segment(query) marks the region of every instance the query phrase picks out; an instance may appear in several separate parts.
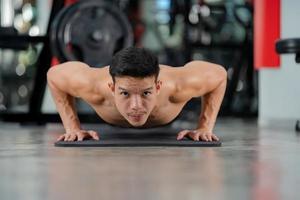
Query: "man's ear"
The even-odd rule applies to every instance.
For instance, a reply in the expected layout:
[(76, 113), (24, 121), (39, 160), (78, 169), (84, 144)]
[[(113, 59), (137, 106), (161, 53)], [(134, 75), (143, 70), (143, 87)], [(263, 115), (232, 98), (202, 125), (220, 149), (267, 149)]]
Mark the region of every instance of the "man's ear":
[(114, 94), (115, 88), (115, 84), (113, 82), (109, 82), (108, 85), (108, 86), (113, 94)]
[(156, 89), (158, 94), (159, 93), (162, 85), (162, 81), (160, 80), (158, 80), (156, 84)]

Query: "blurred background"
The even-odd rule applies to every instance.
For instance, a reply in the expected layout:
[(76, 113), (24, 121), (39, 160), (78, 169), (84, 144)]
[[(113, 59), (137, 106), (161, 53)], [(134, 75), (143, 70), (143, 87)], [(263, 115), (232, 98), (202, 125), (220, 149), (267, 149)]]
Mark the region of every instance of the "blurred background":
[[(158, 56), (160, 63), (178, 67), (192, 60), (201, 60), (213, 62), (224, 66), (228, 73), (228, 82), (226, 94), (220, 112), (220, 117), (258, 118), (263, 122), (272, 118), (296, 120), (300, 115), (299, 101), (300, 95), (296, 81), (295, 70), (299, 70), (294, 62), (293, 58), (288, 55), (287, 60), (290, 69), (284, 72), (282, 68), (274, 70), (255, 70), (253, 63), (253, 36), (254, 2), (250, 0), (116, 0), (110, 1), (98, 0), (115, 9), (104, 11), (114, 13), (115, 21), (111, 21), (107, 18), (104, 24), (99, 25), (118, 32), (125, 30), (121, 40), (116, 41), (118, 48), (113, 48), (112, 53), (128, 45), (148, 48)], [(49, 67), (62, 61), (73, 60), (74, 56), (66, 56), (61, 49), (66, 47), (67, 51), (71, 40), (76, 37), (83, 37), (84, 33), (79, 31), (82, 27), (77, 24), (71, 31), (65, 28), (70, 21), (62, 20), (63, 17), (75, 20), (88, 20), (83, 17), (71, 18), (72, 11), (65, 12), (58, 21), (57, 14), (75, 2), (71, 0), (0, 0), (0, 119), (4, 121), (18, 121), (42, 123), (59, 120), (55, 107), (46, 85), (45, 74)], [(87, 122), (94, 122), (95, 114), (91, 108), (83, 102), (78, 99), (77, 104), (79, 114)], [(194, 99), (186, 105), (182, 115), (185, 119), (192, 119), (200, 113), (194, 111), (200, 109), (199, 99)], [(79, 60), (93, 63), (97, 63), (91, 67), (103, 67), (94, 58), (98, 56), (88, 58), (82, 53), (74, 52), (75, 57)], [(96, 41), (102, 40), (105, 34), (94, 30), (92, 38)], [(83, 9), (75, 11), (81, 15), (89, 11)], [(81, 43), (76, 40), (71, 50), (75, 52), (75, 44)], [(289, 4), (282, 8), (288, 10), (293, 5)], [(101, 17), (109, 15), (98, 12)], [(70, 32), (70, 36), (66, 40), (65, 35)], [(56, 16), (56, 25), (52, 24)], [(121, 28), (116, 27), (117, 22)], [(122, 21), (124, 17), (126, 22)]]
[[(299, 84), (300, 64), (295, 62), (295, 52), (300, 63), (300, 51), (299, 0), (91, 0), (0, 0), (0, 199), (100, 199), (99, 196), (109, 199), (198, 199), (202, 196), (206, 199), (280, 199), (289, 200), (300, 199), (298, 190), (300, 179), (299, 166), (300, 144), (300, 134), (294, 131), (296, 121), (300, 119), (300, 89)], [(214, 131), (222, 141), (222, 148), (133, 147), (77, 148), (55, 148), (53, 143), (63, 131), (61, 124), (48, 122), (61, 122), (46, 83), (46, 74), (49, 68), (59, 63), (69, 60), (79, 60), (87, 63), (92, 67), (102, 67), (108, 65), (113, 54), (123, 48), (132, 45), (149, 49), (158, 56), (160, 63), (178, 67), (192, 60), (202, 60), (217, 63), (223, 66), (228, 72), (228, 82), (225, 96)], [(80, 121), (84, 123), (97, 123), (101, 124), (83, 124), (83, 129), (100, 131), (100, 139), (102, 133), (120, 131), (111, 126), (98, 123), (102, 121), (84, 101), (76, 100)], [(200, 108), (200, 98), (195, 98), (186, 105), (172, 129), (191, 129), (192, 122), (198, 119)], [(289, 54), (280, 55), (275, 51), (276, 41), (285, 38), (299, 38), (282, 46), (290, 47)], [(149, 133), (168, 133), (169, 128), (162, 130), (143, 130), (148, 139)]]

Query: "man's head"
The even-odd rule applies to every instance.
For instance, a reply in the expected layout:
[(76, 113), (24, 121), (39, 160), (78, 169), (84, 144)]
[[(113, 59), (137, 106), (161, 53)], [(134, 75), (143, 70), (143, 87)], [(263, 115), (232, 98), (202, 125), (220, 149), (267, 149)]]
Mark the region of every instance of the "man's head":
[(115, 100), (116, 107), (123, 117), (132, 125), (136, 127), (141, 126), (146, 122), (151, 112), (154, 108), (157, 102), (157, 98), (161, 85), (161, 81), (157, 80), (159, 72), (159, 66), (157, 57), (150, 52), (142, 48), (130, 47), (125, 49), (124, 49), (114, 55), (112, 62), (109, 68), (109, 72), (112, 77), (113, 82), (109, 84), (111, 90)]

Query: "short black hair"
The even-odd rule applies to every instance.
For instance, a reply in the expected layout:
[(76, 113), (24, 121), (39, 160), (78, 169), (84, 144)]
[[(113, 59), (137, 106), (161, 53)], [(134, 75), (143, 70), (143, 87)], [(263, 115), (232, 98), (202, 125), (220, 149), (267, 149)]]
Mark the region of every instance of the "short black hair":
[(116, 53), (113, 57), (111, 64), (109, 68), (109, 72), (112, 77), (112, 78), (115, 83), (115, 77), (128, 76), (140, 78), (150, 77), (151, 76), (155, 76), (155, 81), (157, 81), (157, 78), (159, 73), (160, 67), (159, 69), (158, 59), (153, 53), (148, 50), (144, 48), (130, 47), (128, 47)]

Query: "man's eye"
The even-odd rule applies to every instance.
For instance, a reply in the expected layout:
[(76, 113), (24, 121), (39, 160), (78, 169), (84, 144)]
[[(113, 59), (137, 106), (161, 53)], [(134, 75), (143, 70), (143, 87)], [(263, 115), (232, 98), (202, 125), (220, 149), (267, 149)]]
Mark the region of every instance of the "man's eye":
[(128, 92), (122, 92), (119, 94), (126, 96), (128, 96)]
[(147, 96), (151, 94), (151, 92), (147, 91), (145, 91), (144, 94), (144, 96)]

